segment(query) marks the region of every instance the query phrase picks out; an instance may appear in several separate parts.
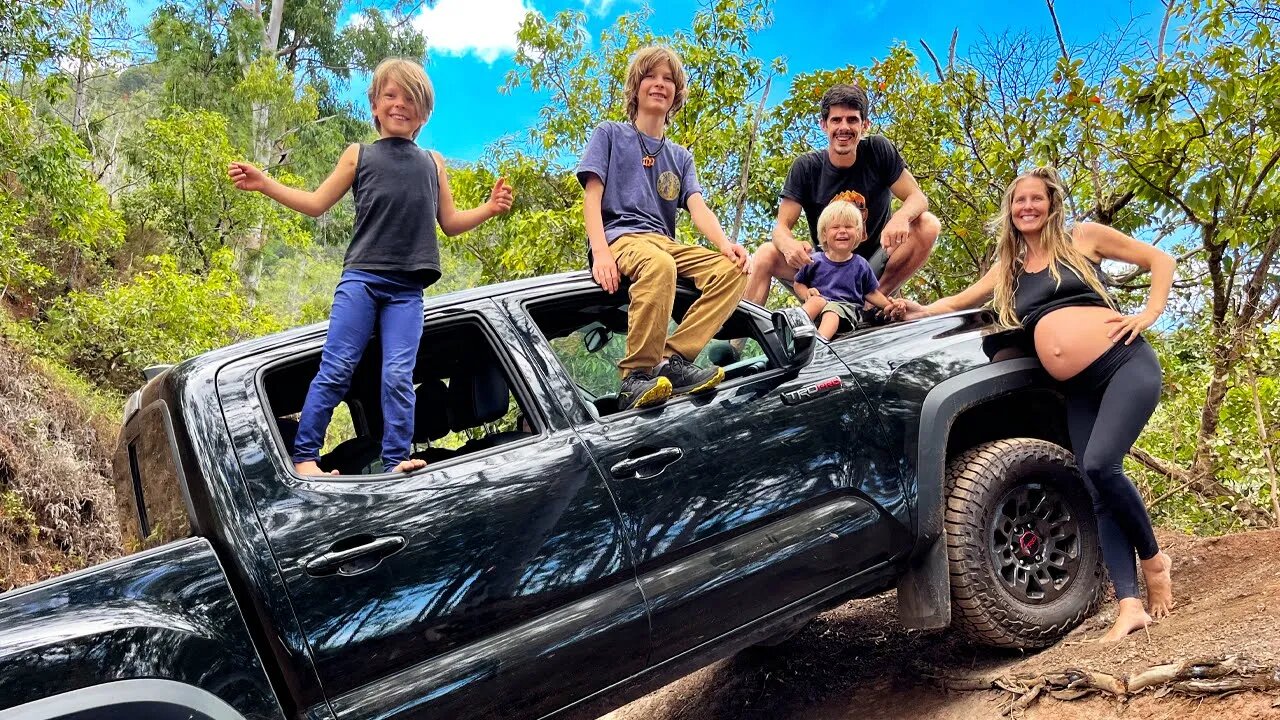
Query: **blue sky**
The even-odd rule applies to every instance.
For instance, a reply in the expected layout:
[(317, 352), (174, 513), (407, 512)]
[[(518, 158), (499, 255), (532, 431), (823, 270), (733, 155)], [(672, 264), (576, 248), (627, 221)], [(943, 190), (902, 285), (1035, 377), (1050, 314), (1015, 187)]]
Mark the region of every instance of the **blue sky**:
[[(507, 72), (514, 67), (515, 30), (528, 10), (550, 17), (563, 9), (586, 11), (594, 38), (621, 14), (641, 8), (639, 0), (437, 0), (414, 17), (414, 25), (428, 37), (428, 71), (437, 90), (437, 109), (418, 140), (456, 161), (473, 161), (482, 157), (487, 146), (505, 135), (520, 135), (535, 123), (544, 99), (524, 87), (506, 96), (499, 92)], [(958, 55), (985, 35), (1025, 31), (1040, 35), (1053, 32), (1050, 18), (1043, 0), (898, 0), (868, 0), (844, 3), (812, 0), (774, 0), (774, 26), (756, 35), (752, 53), (761, 58), (786, 57), (790, 74), (851, 64), (865, 65), (886, 54), (893, 43), (904, 40), (921, 57), (920, 39), (924, 39), (941, 57), (945, 55), (953, 30), (959, 30)], [(1082, 45), (1132, 22), (1139, 38), (1154, 41), (1164, 11), (1159, 0), (1057, 0), (1056, 9), (1068, 44)], [(688, 25), (698, 5), (697, 0), (653, 0), (652, 30), (659, 36)], [(142, 25), (157, 0), (134, 1), (130, 19)], [(774, 83), (773, 102), (779, 101), (789, 84), (789, 77)], [(352, 98), (358, 101), (363, 97), (364, 80), (353, 81)]]
[[(532, 10), (551, 16), (563, 9), (585, 10), (594, 38), (620, 14), (638, 9), (642, 3), (631, 0), (438, 0), (433, 8), (425, 11), (417, 25), (428, 35), (428, 70), (437, 89), (437, 108), (419, 141), (441, 151), (447, 158), (468, 161), (482, 157), (486, 146), (506, 134), (520, 134), (535, 123), (544, 99), (523, 87), (507, 96), (497, 92), (512, 67), (513, 33), (525, 11)], [(774, 5), (774, 25), (756, 36), (753, 52), (758, 58), (786, 57), (790, 74), (851, 64), (863, 65), (886, 55), (893, 42), (905, 41), (922, 57), (919, 41), (922, 37), (943, 58), (954, 29), (959, 29), (958, 55), (985, 34), (994, 35), (1008, 30), (1052, 33), (1051, 19), (1044, 3), (1033, 0), (913, 0), (894, 3), (883, 0), (842, 3), (812, 0), (778, 0)], [(1085, 44), (1132, 21), (1143, 36), (1154, 40), (1164, 11), (1158, 0), (1115, 1), (1059, 0), (1055, 6), (1068, 44)], [(654, 0), (651, 28), (659, 36), (688, 25), (699, 4), (694, 0)], [(780, 101), (790, 84), (788, 77), (774, 84), (773, 101)], [(834, 7), (846, 7), (841, 18), (832, 11)]]

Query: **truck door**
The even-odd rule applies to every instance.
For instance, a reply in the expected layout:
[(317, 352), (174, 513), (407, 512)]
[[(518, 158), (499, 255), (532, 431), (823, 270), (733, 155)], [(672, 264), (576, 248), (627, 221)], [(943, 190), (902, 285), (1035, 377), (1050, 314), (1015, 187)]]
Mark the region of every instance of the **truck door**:
[[(651, 666), (740, 629), (770, 613), (855, 577), (887, 568), (895, 537), (906, 532), (885, 508), (897, 507), (902, 499), (896, 464), (889, 463), (878, 423), (848, 368), (821, 342), (812, 362), (798, 372), (786, 370), (760, 346), (770, 318), (763, 309), (745, 303), (705, 353), (718, 356), (728, 375), (717, 391), (704, 396), (674, 398), (658, 408), (616, 412), (616, 361), (625, 353), (625, 294), (610, 296), (589, 287), (577, 295), (563, 292), (551, 301), (508, 299), (508, 311), (532, 326), (525, 334), (538, 340), (534, 349), (567, 406), (571, 421), (601, 468), (618, 503), (654, 624)], [(732, 357), (729, 338), (747, 339), (742, 358)], [(691, 303), (693, 294), (680, 290), (676, 315)]]
[(336, 718), (451, 718), (540, 716), (644, 669), (649, 635), (648, 619), (616, 508), (586, 445), (565, 420), (505, 316), (489, 299), (428, 311), (417, 369), (417, 452), (430, 466), (411, 474), (377, 473), (380, 427), (378, 340), (371, 342), (343, 406), (349, 436), (323, 454), (320, 464), (344, 471), (343, 475), (305, 478), (292, 473), (288, 447), (292, 419), (317, 365), (321, 337), (283, 347), (220, 371), (219, 383), (244, 477), (330, 705)]

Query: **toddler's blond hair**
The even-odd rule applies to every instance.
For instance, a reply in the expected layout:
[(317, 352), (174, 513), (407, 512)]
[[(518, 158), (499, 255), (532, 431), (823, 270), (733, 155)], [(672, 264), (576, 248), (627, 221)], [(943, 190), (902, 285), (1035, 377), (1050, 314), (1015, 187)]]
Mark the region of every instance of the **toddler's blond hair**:
[(857, 229), (862, 235), (865, 241), (865, 229), (862, 211), (853, 203), (842, 200), (834, 200), (821, 213), (818, 220), (818, 241), (825, 246), (826, 234), (828, 229), (837, 222), (849, 225)]

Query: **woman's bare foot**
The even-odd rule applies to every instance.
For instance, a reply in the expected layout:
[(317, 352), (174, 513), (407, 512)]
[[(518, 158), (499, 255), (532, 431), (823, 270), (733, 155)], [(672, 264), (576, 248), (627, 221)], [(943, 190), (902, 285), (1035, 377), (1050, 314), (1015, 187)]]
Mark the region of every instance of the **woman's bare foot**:
[(1171, 587), (1171, 575), (1172, 561), (1169, 555), (1163, 551), (1147, 560), (1141, 562), (1147, 593), (1148, 608), (1151, 616), (1157, 619), (1163, 618), (1168, 616), (1174, 604)]
[(393, 468), (392, 472), (409, 472), (426, 467), (427, 463), (421, 459), (411, 459), (413, 458), (401, 462)]
[(1105, 643), (1118, 642), (1134, 631), (1144, 628), (1152, 623), (1152, 618), (1143, 608), (1141, 600), (1137, 598), (1124, 598), (1119, 601), (1119, 612), (1111, 628), (1100, 641)]
[(305, 461), (307, 462), (295, 463), (295, 472), (300, 475), (306, 476), (311, 475), (337, 475), (340, 473), (336, 469), (327, 473), (320, 468), (316, 461)]

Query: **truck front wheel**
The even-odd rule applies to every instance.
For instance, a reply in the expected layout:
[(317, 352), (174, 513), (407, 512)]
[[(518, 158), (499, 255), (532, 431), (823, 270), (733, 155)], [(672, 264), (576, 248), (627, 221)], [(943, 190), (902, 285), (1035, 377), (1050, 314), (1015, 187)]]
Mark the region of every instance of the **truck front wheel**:
[(1045, 647), (1057, 641), (1096, 608), (1100, 595), (1102, 572), (1097, 528), (1092, 503), (1069, 451), (1055, 444), (1030, 437), (985, 442), (962, 453), (948, 462), (946, 521), (953, 627), (972, 640), (990, 646), (1025, 649)]

